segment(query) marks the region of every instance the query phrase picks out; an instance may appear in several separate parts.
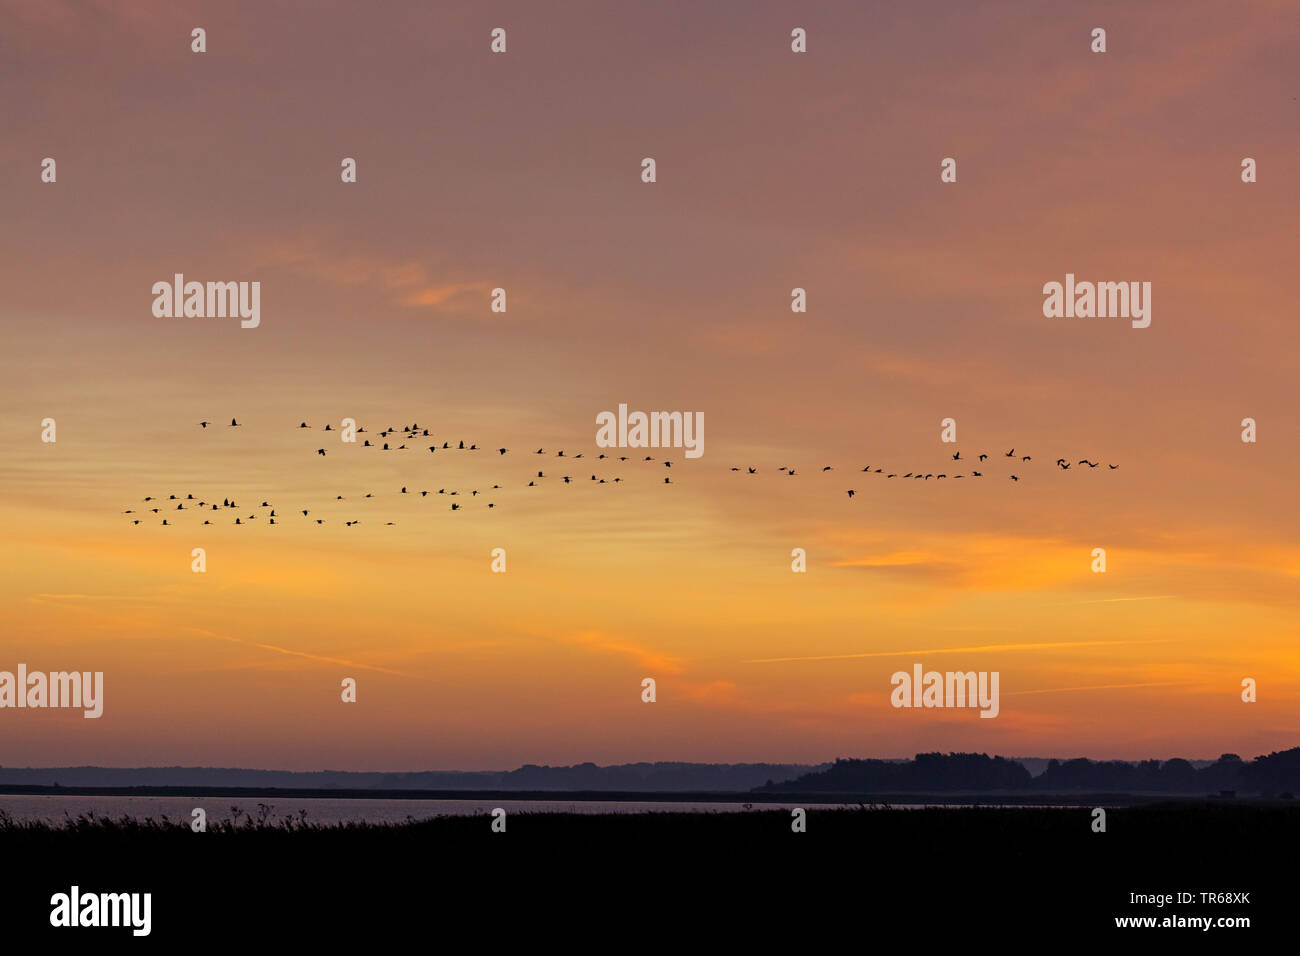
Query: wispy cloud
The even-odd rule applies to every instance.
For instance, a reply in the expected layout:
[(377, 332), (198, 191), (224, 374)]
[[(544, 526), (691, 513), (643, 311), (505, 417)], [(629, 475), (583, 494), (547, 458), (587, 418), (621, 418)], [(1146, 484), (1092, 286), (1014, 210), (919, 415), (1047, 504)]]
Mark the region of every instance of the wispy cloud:
[(298, 273), (320, 281), (349, 286), (371, 286), (397, 304), (411, 308), (447, 311), (462, 297), (472, 294), (483, 295), (483, 308), (486, 313), (486, 296), (491, 285), (484, 281), (469, 281), (432, 276), (429, 265), (416, 260), (398, 261), (374, 255), (336, 252), (326, 248), (319, 239), (290, 238), (267, 243), (261, 251), (269, 264), (285, 266)]
[(578, 632), (564, 638), (565, 642), (585, 647), (598, 652), (624, 655), (630, 657), (643, 667), (667, 674), (680, 674), (684, 672), (684, 662), (680, 658), (637, 645), (621, 639), (614, 638), (595, 632)]

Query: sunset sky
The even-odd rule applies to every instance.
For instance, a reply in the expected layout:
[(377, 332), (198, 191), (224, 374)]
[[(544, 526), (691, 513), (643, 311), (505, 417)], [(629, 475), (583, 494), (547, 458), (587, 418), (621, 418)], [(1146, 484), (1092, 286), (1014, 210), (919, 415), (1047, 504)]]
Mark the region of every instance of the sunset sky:
[[(0, 243), (0, 527), (0, 669), (104, 671), (105, 712), (0, 710), (0, 764), (403, 770), (651, 760), (814, 762), (935, 750), (1109, 758), (1250, 756), (1300, 745), (1300, 537), (1296, 234), (1300, 199), (1300, 13), (1293, 2), (1045, 3), (130, 3), (0, 0)], [(657, 462), (596, 463), (595, 415), (618, 408), (704, 412), (704, 457), (650, 450)], [(889, 675), (919, 662), (928, 669), (1000, 671), (1001, 711), (892, 709)], [(262, 321), (153, 317), (151, 286), (180, 272), (194, 281), (260, 281)], [(1044, 282), (1078, 279), (1152, 282), (1152, 323), (1042, 316)], [(476, 453), (365, 450), (320, 431), (348, 415), (373, 433), (413, 422)], [(145, 496), (188, 495), (286, 515), (275, 527), (134, 514)], [(983, 479), (914, 482), (860, 472), (948, 471), (953, 451), (992, 455)], [(398, 489), (489, 489), (460, 510)], [(1120, 464), (1059, 471), (1056, 457)], [(1008, 481), (1008, 448), (1033, 457)], [(342, 157), (357, 159), (358, 182), (339, 182)], [(944, 417), (957, 419), (959, 443), (939, 442)], [(340, 702), (342, 678), (357, 678), (358, 703)], [(808, 313), (791, 313), (791, 288), (807, 289)], [(958, 182), (939, 182), (942, 158), (957, 159)], [(807, 29), (808, 53), (790, 52), (792, 28)], [(207, 549), (208, 573), (190, 572), (193, 547)], [(658, 701), (641, 703), (641, 678), (658, 680)], [(496, 26), (508, 30), (508, 53), (488, 50)], [(1242, 157), (1258, 161), (1258, 183), (1241, 182)], [(1258, 680), (1258, 703), (1241, 702), (1242, 678)], [(207, 53), (190, 52), (192, 28), (207, 29)], [(1258, 443), (1241, 442), (1242, 418), (1258, 421)], [(641, 158), (656, 158), (657, 183), (641, 182)], [(507, 289), (508, 312), (489, 311), (494, 287)], [(791, 573), (794, 547), (807, 549), (808, 573)], [(1107, 29), (1108, 52), (1089, 52), (1096, 26)], [(495, 547), (507, 549), (508, 573), (490, 572)], [(40, 181), (42, 158), (57, 160), (57, 183)], [(57, 443), (39, 440), (45, 417), (57, 420)], [(1095, 547), (1107, 549), (1107, 573), (1090, 571)]]

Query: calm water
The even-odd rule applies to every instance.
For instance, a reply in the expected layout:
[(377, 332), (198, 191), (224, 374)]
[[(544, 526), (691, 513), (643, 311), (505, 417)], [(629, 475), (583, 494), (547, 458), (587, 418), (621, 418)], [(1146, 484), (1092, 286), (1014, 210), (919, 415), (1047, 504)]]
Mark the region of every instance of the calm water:
[[(307, 823), (328, 824), (344, 822), (395, 823), (451, 815), (489, 815), (494, 807), (503, 807), (508, 814), (526, 812), (605, 813), (684, 812), (745, 812), (744, 803), (632, 802), (610, 801), (443, 800), (217, 797), (27, 795), (0, 795), (0, 810), (17, 820), (59, 823), (89, 812), (98, 817), (167, 820), (188, 824), (193, 808), (203, 807), (210, 823), (231, 819), (233, 806), (238, 808), (241, 815), (259, 816), (259, 802), (271, 805), (270, 820), (297, 815), (305, 809)], [(752, 804), (753, 809), (788, 810), (800, 804)], [(830, 805), (811, 805), (824, 810)]]

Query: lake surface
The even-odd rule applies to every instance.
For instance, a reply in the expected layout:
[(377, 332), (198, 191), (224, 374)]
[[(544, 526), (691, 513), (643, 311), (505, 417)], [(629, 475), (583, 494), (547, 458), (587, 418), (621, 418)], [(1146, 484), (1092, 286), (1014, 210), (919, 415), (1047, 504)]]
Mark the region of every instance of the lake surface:
[[(259, 816), (259, 803), (272, 807), (269, 819), (277, 820), (306, 811), (306, 823), (329, 824), (348, 822), (395, 823), (445, 816), (489, 816), (495, 807), (504, 808), (508, 814), (531, 812), (572, 813), (618, 813), (747, 812), (744, 802), (665, 802), (490, 800), (472, 799), (462, 800), (256, 797), (166, 796), (0, 795), (0, 811), (19, 821), (43, 821), (57, 824), (90, 812), (98, 817), (167, 820), (188, 825), (193, 809), (203, 807), (210, 823), (232, 819), (232, 807), (238, 808), (241, 823), (246, 815)], [(790, 810), (801, 803), (754, 803), (751, 810)], [(807, 804), (808, 809), (829, 809), (841, 805)]]

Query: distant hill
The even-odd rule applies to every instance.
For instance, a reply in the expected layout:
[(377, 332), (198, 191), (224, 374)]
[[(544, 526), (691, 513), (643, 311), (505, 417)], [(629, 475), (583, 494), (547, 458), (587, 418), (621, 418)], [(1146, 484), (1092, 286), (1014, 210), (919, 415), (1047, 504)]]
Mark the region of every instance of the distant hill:
[(569, 766), (526, 765), (510, 771), (307, 772), (198, 767), (110, 768), (93, 766), (48, 768), (0, 768), (0, 785), (87, 787), (228, 787), (314, 789), (674, 792), (877, 793), (938, 792), (1081, 792), (1212, 794), (1229, 789), (1244, 794), (1300, 793), (1300, 747), (1247, 761), (1228, 753), (1215, 761), (1149, 760), (1135, 762), (1045, 758), (1009, 758), (979, 754), (919, 754), (913, 759), (842, 759), (830, 764), (718, 764), (675, 762), (638, 763), (606, 766), (585, 763)]
[(51, 768), (0, 768), (0, 785), (25, 785), (87, 787), (175, 786), (335, 789), (487, 790), (722, 791), (747, 792), (769, 780), (788, 780), (823, 768), (828, 765), (776, 764), (721, 764), (662, 762), (601, 766), (591, 763), (560, 767), (528, 765), (509, 771), (460, 771), (376, 772), (324, 771), (306, 772), (197, 767), (116, 768), (90, 766)]
[(1293, 794), (1300, 791), (1300, 747), (1244, 761), (1236, 754), (1224, 754), (1214, 762), (1191, 762), (1180, 758), (1134, 762), (1049, 759), (1039, 776), (1034, 776), (1018, 761), (984, 754), (942, 753), (919, 754), (911, 761), (898, 763), (878, 760), (840, 759), (828, 767), (785, 782), (770, 782), (754, 789), (759, 792), (844, 794), (1009, 791), (1211, 794), (1227, 791), (1254, 794)]

